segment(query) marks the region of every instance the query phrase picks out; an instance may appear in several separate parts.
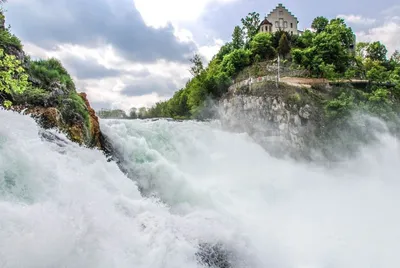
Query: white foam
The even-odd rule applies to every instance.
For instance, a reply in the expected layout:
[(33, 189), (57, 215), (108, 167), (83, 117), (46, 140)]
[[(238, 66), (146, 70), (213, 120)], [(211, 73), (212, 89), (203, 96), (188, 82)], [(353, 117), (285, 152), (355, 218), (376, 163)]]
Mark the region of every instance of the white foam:
[(138, 182), (147, 196), (156, 195), (166, 204), (141, 196), (135, 182), (125, 176), (113, 162), (108, 163), (101, 152), (80, 147), (70, 142), (64, 147), (39, 139), (37, 126), (29, 117), (0, 110), (0, 267), (201, 267), (195, 259), (198, 242), (221, 242), (237, 256), (236, 267), (393, 267), (400, 263), (400, 256), (397, 252), (400, 235), (399, 159), (399, 147), (394, 138), (387, 135), (380, 136), (380, 143), (364, 149), (359, 157), (331, 169), (272, 158), (246, 135), (227, 133), (210, 123), (188, 122), (105, 120), (101, 122), (103, 130), (123, 157), (123, 165), (129, 172), (128, 176)]

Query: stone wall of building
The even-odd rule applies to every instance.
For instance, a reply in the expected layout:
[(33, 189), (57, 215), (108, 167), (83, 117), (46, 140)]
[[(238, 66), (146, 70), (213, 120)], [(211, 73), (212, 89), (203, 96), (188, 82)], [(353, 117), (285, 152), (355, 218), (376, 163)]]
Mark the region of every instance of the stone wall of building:
[(298, 29), (298, 19), (287, 9), (281, 4), (279, 4), (276, 8), (267, 15), (267, 19), (271, 24), (272, 22), (272, 32), (275, 32), (281, 29), (287, 32), (295, 35), (299, 34)]

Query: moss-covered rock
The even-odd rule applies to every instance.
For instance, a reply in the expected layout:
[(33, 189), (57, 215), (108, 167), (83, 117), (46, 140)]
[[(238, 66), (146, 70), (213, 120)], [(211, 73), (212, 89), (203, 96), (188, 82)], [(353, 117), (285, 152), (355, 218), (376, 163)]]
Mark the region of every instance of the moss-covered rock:
[(61, 104), (54, 107), (50, 107), (42, 105), (45, 101), (39, 97), (48, 98), (48, 95), (44, 95), (40, 94), (36, 95), (37, 99), (31, 99), (34, 103), (26, 103), (18, 105), (14, 105), (11, 109), (32, 116), (43, 128), (47, 129), (56, 128), (65, 133), (73, 141), (79, 144), (89, 147), (95, 147), (103, 150), (103, 146), (99, 122), (94, 110), (90, 106), (85, 93), (74, 93), (61, 100)]

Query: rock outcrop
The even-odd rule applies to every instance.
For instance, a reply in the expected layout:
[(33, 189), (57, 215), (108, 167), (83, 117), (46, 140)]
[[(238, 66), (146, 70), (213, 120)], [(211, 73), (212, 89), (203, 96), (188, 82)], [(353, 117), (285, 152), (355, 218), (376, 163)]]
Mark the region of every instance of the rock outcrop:
[[(84, 112), (87, 112), (88, 116), (87, 122), (84, 117), (78, 114), (77, 118), (65, 116), (65, 111), (62, 110), (63, 106), (50, 107), (36, 106), (29, 104), (12, 106), (12, 109), (21, 113), (32, 116), (36, 120), (39, 125), (45, 129), (51, 129), (55, 128), (65, 133), (69, 139), (79, 144), (104, 150), (104, 139), (101, 134), (99, 122), (94, 110), (91, 107), (84, 92), (77, 95), (83, 100), (81, 101), (85, 104), (85, 108)], [(67, 97), (66, 100), (70, 100)]]
[(95, 110), (91, 107), (89, 102), (87, 98), (87, 94), (85, 93), (79, 93), (79, 94), (84, 101), (89, 114), (90, 129), (89, 127), (91, 142), (90, 140), (90, 145), (101, 149), (105, 146), (102, 145), (101, 131), (100, 128), (99, 119), (95, 112)]
[(282, 84), (277, 89), (275, 83), (267, 83), (257, 88), (254, 88), (250, 91), (248, 87), (228, 93), (220, 102), (219, 118), (224, 127), (231, 131), (246, 132), (254, 139), (271, 153), (277, 156), (292, 156), (297, 157), (305, 154), (313, 140), (316, 131), (321, 123), (321, 115), (323, 112), (317, 100), (311, 98), (311, 89), (298, 88)]

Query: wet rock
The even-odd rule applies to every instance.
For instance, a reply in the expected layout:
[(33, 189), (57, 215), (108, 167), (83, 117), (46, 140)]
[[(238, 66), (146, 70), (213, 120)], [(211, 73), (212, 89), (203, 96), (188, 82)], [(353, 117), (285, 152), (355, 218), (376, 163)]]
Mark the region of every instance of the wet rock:
[(199, 246), (199, 251), (195, 254), (200, 264), (205, 265), (209, 267), (216, 268), (229, 268), (233, 267), (233, 254), (224, 248), (223, 244), (215, 244), (201, 243)]
[(26, 56), (24, 52), (20, 49), (13, 46), (7, 46), (5, 49), (6, 53), (10, 55), (14, 55), (20, 62), (25, 63)]
[(310, 118), (312, 111), (311, 107), (308, 104), (304, 106), (305, 107), (300, 108), (299, 113), (300, 117), (304, 118), (302, 119), (306, 119), (308, 120)]
[(32, 107), (26, 108), (21, 106), (19, 107), (15, 107), (14, 111), (15, 110), (19, 111), (17, 110), (23, 111), (24, 114), (28, 114), (35, 118), (39, 125), (45, 129), (57, 128), (58, 127), (63, 124), (62, 119), (62, 117), (60, 113), (56, 108), (52, 107)]
[(89, 102), (87, 98), (87, 94), (85, 93), (79, 93), (80, 97), (84, 100), (86, 106), (89, 114), (90, 126), (91, 145), (95, 147), (100, 148), (106, 149), (106, 144), (105, 144), (101, 142), (105, 140), (102, 136), (100, 128), (99, 119), (95, 112), (95, 110), (91, 107)]

